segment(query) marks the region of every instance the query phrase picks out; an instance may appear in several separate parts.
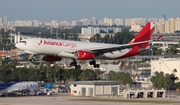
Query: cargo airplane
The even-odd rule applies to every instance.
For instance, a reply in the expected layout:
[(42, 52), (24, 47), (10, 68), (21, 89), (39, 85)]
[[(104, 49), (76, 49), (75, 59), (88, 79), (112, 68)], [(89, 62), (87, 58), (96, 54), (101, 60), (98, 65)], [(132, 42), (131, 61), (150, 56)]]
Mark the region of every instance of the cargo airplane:
[(151, 40), (152, 34), (154, 30), (154, 26), (155, 26), (152, 22), (148, 22), (143, 28), (136, 36), (136, 37), (126, 44), (113, 44), (85, 42), (79, 41), (63, 40), (47, 38), (34, 38), (24, 39), (15, 45), (18, 49), (22, 50), (26, 53), (33, 54), (37, 54), (44, 55), (43, 60), (51, 62), (55, 61), (59, 61), (63, 58), (72, 58), (71, 66), (75, 66), (75, 68), (79, 68), (82, 66), (78, 65), (77, 60), (90, 60), (89, 64), (94, 66), (94, 68), (98, 68), (101, 66), (98, 64), (96, 64), (96, 59), (100, 59), (111, 60), (124, 58), (137, 55), (149, 49), (149, 43), (154, 40)]
[(17, 91), (29, 90), (33, 90), (35, 92), (39, 91), (40, 89), (39, 83), (37, 82), (17, 82), (13, 83), (0, 83), (0, 96), (3, 96), (4, 93), (4, 95), (10, 93)]

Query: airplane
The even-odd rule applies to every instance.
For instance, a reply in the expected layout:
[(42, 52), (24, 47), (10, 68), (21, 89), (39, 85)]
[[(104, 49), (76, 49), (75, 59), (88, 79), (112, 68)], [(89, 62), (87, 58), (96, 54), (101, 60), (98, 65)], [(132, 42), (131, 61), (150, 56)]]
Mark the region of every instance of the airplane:
[(98, 64), (96, 64), (96, 60), (98, 59), (111, 60), (120, 59), (128, 57), (137, 55), (149, 49), (149, 43), (153, 41), (152, 39), (151, 41), (152, 34), (154, 30), (154, 23), (150, 22), (148, 22), (143, 28), (136, 36), (136, 37), (126, 44), (113, 44), (99, 43), (91, 42), (75, 41), (59, 39), (43, 38), (34, 38), (24, 39), (15, 45), (18, 49), (23, 50), (25, 53), (34, 54), (44, 55), (43, 60), (51, 62), (55, 61), (59, 61), (63, 58), (71, 58), (72, 60), (70, 66), (75, 66), (76, 70), (81, 68), (81, 66), (77, 64), (77, 60), (90, 60), (89, 64), (94, 66), (94, 68), (98, 68), (101, 66)]
[(0, 83), (0, 95), (5, 94), (6, 94), (17, 91), (29, 90), (33, 90), (34, 92), (38, 92), (40, 88), (40, 84), (39, 86), (38, 82), (15, 82), (11, 83)]

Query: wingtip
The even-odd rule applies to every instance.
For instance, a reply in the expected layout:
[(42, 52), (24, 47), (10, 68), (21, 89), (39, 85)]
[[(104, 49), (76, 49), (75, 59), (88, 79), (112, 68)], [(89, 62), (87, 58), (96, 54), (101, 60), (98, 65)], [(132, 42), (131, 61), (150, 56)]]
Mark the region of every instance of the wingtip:
[(163, 37), (163, 33), (162, 35), (160, 35), (154, 40), (159, 40)]

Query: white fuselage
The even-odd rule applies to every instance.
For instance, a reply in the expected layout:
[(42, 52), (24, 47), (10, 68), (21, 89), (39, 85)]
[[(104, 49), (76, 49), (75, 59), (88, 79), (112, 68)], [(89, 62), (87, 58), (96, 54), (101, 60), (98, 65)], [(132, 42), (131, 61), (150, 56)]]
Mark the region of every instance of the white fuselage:
[[(36, 38), (32, 39), (25, 39), (26, 43), (17, 43), (16, 46), (17, 47), (20, 49), (25, 51), (26, 53), (48, 55), (52, 55), (56, 56), (65, 57), (74, 58), (74, 54), (68, 52), (73, 50), (75, 50), (73, 51), (80, 50), (88, 50), (90, 48), (101, 47), (116, 46), (116, 44), (111, 44), (99, 43), (85, 42), (77, 41), (63, 40), (51, 39), (39, 38)], [(130, 51), (132, 49), (125, 49), (121, 50), (117, 50), (109, 53), (103, 53), (95, 58), (99, 59), (115, 59), (120, 57), (124, 55)]]
[[(38, 83), (39, 82), (19, 82), (15, 83), (4, 83), (0, 84), (0, 88), (2, 88), (4, 89), (0, 89), (0, 94), (5, 93), (7, 93), (15, 91), (27, 89), (31, 89), (35, 91), (39, 91), (40, 87)], [(8, 84), (10, 85), (7, 85)]]

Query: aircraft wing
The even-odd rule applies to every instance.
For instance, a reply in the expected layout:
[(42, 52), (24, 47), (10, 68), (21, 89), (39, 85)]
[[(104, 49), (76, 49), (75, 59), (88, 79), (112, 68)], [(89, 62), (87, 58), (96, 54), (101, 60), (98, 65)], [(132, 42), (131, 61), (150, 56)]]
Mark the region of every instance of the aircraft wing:
[(113, 52), (113, 49), (118, 50), (118, 49), (121, 50), (122, 49), (131, 47), (135, 45), (146, 43), (151, 41), (152, 40), (147, 40), (149, 41), (146, 41), (134, 43), (124, 44), (111, 46), (113, 45), (110, 46), (98, 47), (89, 48), (90, 51), (93, 51), (104, 50), (102, 49), (107, 50), (111, 50), (111, 48)]
[[(153, 40), (148, 40), (136, 42), (133, 42), (133, 40), (127, 44), (120, 44), (122, 45), (114, 44), (115, 45), (111, 44), (106, 46), (101, 47), (103, 46), (99, 47), (95, 47), (84, 49), (72, 49), (65, 52), (69, 53), (73, 53), (79, 50), (87, 51), (92, 52), (96, 55), (104, 53), (112, 52), (117, 50), (121, 50), (126, 48), (130, 48), (135, 45), (146, 43), (151, 43), (149, 42), (155, 41)], [(162, 35), (158, 36), (155, 40), (156, 40), (158, 40), (162, 38), (164, 36)]]
[(146, 40), (148, 41), (136, 42), (136, 43), (122, 44), (121, 45), (115, 44), (113, 46), (113, 44), (101, 47), (95, 47), (84, 49), (76, 49), (65, 51), (71, 53), (78, 51), (79, 50), (80, 50), (92, 52), (96, 55), (103, 53), (113, 52), (113, 51), (125, 49), (126, 48), (130, 48), (135, 45), (141, 44), (153, 41), (151, 40)]

